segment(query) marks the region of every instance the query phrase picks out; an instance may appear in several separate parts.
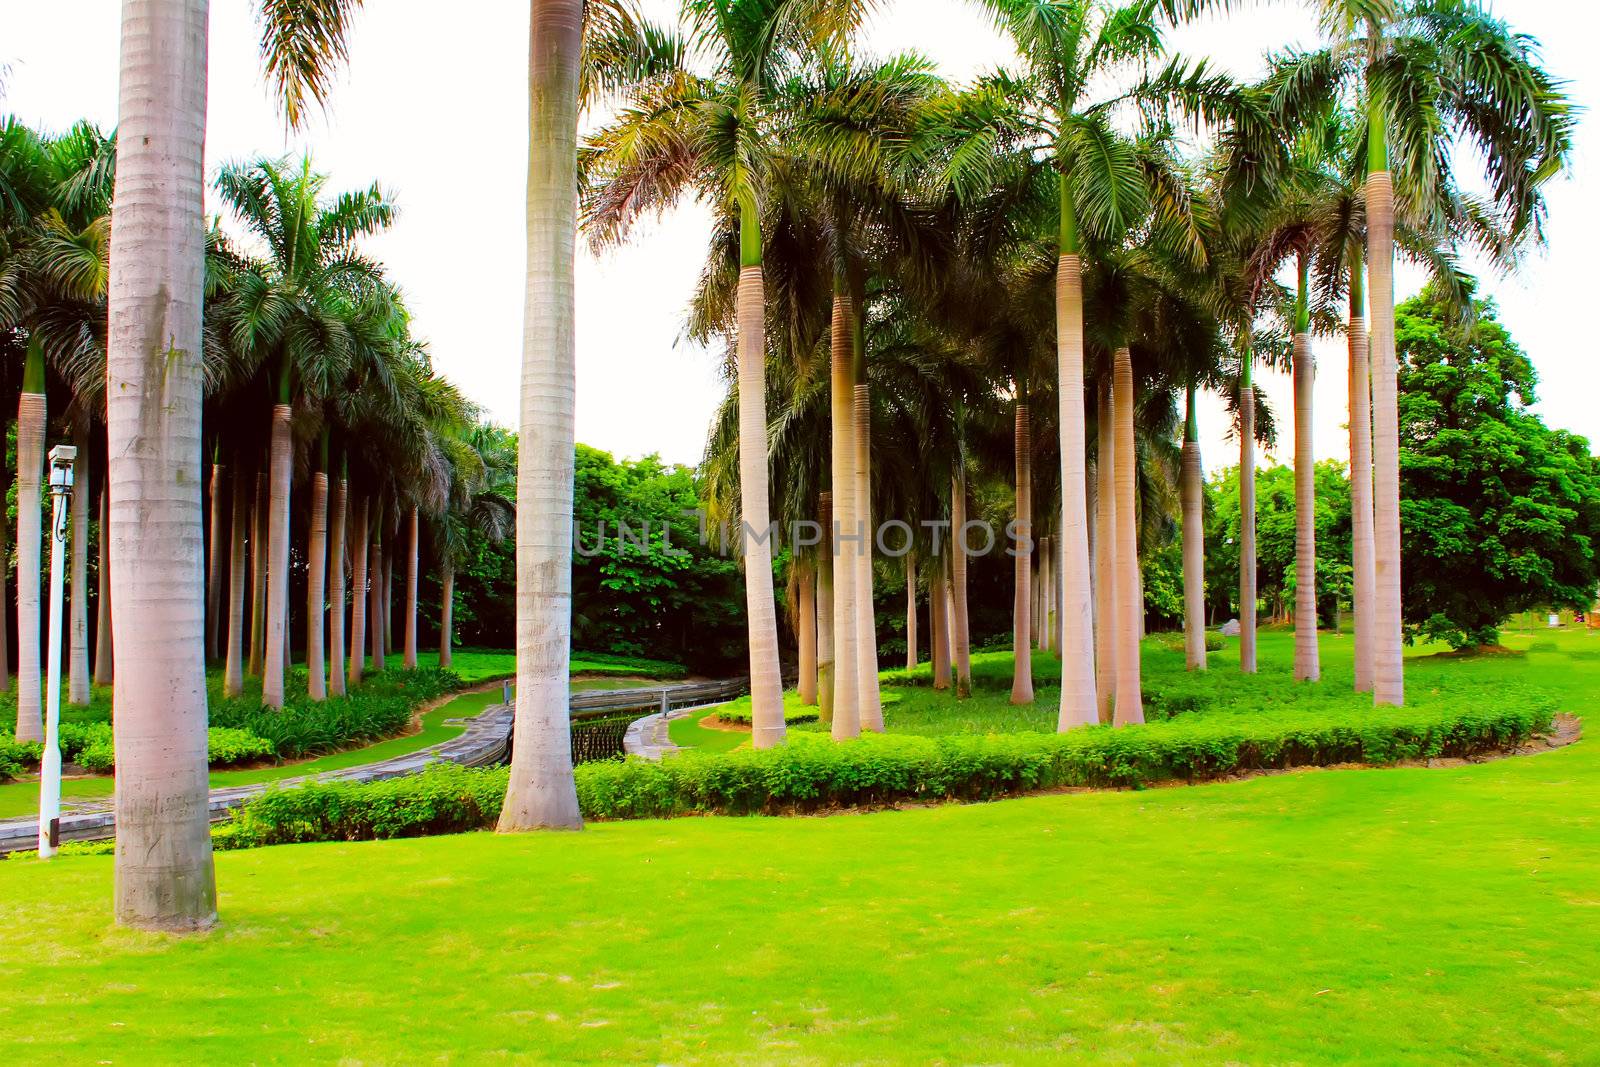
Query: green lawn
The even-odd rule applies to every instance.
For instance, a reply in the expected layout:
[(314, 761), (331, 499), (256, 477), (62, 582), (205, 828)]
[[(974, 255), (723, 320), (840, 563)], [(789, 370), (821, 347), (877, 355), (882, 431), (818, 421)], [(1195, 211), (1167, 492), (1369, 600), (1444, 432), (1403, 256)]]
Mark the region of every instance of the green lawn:
[(206, 939), (176, 940), (110, 928), (111, 859), (0, 862), (0, 892), (10, 919), (0, 950), (0, 1061), (414, 1062), (427, 1059), (782, 1063), (1059, 1062), (1068, 1058), (1130, 1062), (1583, 1062), (1600, 1022), (1600, 749), (1591, 741), (1545, 755), (1458, 768), (1309, 772), (1201, 787), (1059, 796), (833, 818), (705, 819), (591, 825), (583, 834), (472, 835), (381, 843), (295, 846), (217, 856), (224, 926)]
[(701, 725), (701, 721), (710, 713), (703, 710), (697, 710), (686, 717), (669, 722), (669, 736), (672, 742), (682, 748), (690, 748), (710, 752), (727, 752), (748, 742), (751, 736), (749, 731), (735, 731), (711, 729)]

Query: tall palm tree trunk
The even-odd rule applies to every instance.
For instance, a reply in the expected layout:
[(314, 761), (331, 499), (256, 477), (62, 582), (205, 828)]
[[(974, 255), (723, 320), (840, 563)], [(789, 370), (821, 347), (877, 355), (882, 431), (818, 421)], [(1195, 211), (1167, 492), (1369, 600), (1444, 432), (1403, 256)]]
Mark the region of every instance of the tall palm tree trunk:
[(454, 563), (447, 557), (441, 564), (440, 642), (439, 647), (439, 665), (441, 669), (450, 669), (453, 664), (453, 601), (455, 578)]
[(91, 510), (91, 477), (88, 417), (82, 414), (74, 423), (74, 444), (77, 450), (74, 477), (76, 489), (71, 498), (71, 588), (69, 678), (69, 702), (78, 706), (87, 705), (91, 699), (91, 678), (88, 633), (89, 598), (88, 593), (88, 568)]
[(383, 618), (381, 647), (385, 655), (391, 654), (396, 645), (395, 634), (395, 617), (393, 611), (394, 572), (399, 531), (397, 523), (385, 545), (385, 549), (382, 557), (383, 573), (383, 592), (381, 609)]
[(271, 479), (269, 503), (266, 643), (263, 682), (263, 704), (268, 707), (281, 708), (284, 704), (288, 614), (289, 556), (289, 523), (292, 455), (291, 424), (292, 409), (288, 403), (280, 402), (273, 407), (269, 458)]
[[(517, 538), (517, 686), (511, 771), (498, 826), (499, 831), (582, 827), (572, 769), (569, 708), (572, 590), (571, 573), (575, 435), (574, 249), (576, 232), (576, 163), (579, 84), (584, 0), (534, 0), (530, 23), (529, 94), (530, 147), (527, 186), (527, 270), (518, 449)], [(770, 562), (767, 568), (768, 608), (771, 604)], [(771, 668), (776, 671), (775, 622)]]
[[(97, 547), (97, 619), (94, 673), (93, 679), (95, 685), (111, 685), (114, 679), (109, 552), (109, 485), (103, 483), (99, 494), (100, 502), (99, 537)], [(4, 628), (0, 625), (0, 665), (8, 659), (4, 647)], [(4, 585), (0, 581), (0, 605), (5, 603)], [(0, 610), (0, 621), (4, 620), (5, 612)]]
[[(1097, 722), (1097, 688), (1087, 493), (1086, 420), (1081, 259), (1077, 253), (1075, 234), (1065, 233), (1057, 268), (1056, 293), (1057, 329), (1057, 382), (1061, 493), (1061, 598), (1057, 630), (1062, 668), (1058, 730)], [(1063, 205), (1070, 219), (1071, 199), (1063, 196)]]
[(858, 736), (861, 728), (857, 612), (858, 556), (861, 549), (854, 477), (855, 458), (852, 299), (842, 286), (836, 286), (833, 298), (830, 345), (831, 484), (837, 489), (833, 497), (834, 535), (834, 706), (831, 735), (836, 741)]
[[(210, 481), (209, 548), (207, 559), (207, 596), (206, 645), (208, 661), (217, 661), (221, 655), (220, 643), (222, 638), (222, 601), (224, 580), (225, 539), (228, 535), (223, 506), (226, 484), (225, 469), (219, 453), (213, 462)], [(86, 455), (85, 450), (79, 450), (80, 459)], [(79, 474), (81, 484), (88, 485)]]
[(1191, 383), (1186, 394), (1186, 418), (1180, 470), (1180, 490), (1182, 509), (1182, 535), (1186, 668), (1203, 672), (1207, 667), (1205, 643), (1205, 616), (1203, 498), (1202, 473), (1195, 388)]
[(1015, 485), (1014, 613), (1013, 628), (1014, 669), (1010, 700), (1012, 704), (1030, 704), (1034, 697), (1031, 663), (1032, 532), (1031, 523), (1031, 423), (1028, 403), (1019, 398), (1015, 405), (1014, 433)]
[(385, 555), (382, 537), (382, 520), (380, 511), (380, 518), (373, 525), (373, 535), (370, 549), (368, 611), (369, 617), (371, 670), (376, 673), (386, 670), (384, 593)]
[(1136, 501), (1136, 457), (1134, 431), (1134, 385), (1131, 354), (1125, 346), (1115, 351), (1113, 382), (1116, 530), (1114, 540), (1116, 559), (1116, 628), (1117, 638), (1116, 689), (1113, 721), (1117, 726), (1144, 723), (1141, 686), (1140, 629), (1143, 610), (1140, 587)]
[(369, 499), (363, 495), (356, 503), (349, 549), (352, 570), (351, 593), (351, 620), (347, 672), (348, 688), (353, 689), (360, 685), (364, 674), (369, 576), (368, 572), (369, 550)]
[(164, 930), (201, 930), (216, 922), (216, 898), (209, 831), (204, 626), (203, 516), (200, 496), (202, 395), (201, 322), (204, 239), (202, 151), (205, 121), (207, 16), (205, 0), (126, 0), (123, 6), (118, 150), (110, 263), (107, 389), (112, 578), (116, 653), (114, 739), (116, 754), (116, 918), (125, 925)]
[(231, 514), (228, 604), (228, 630), (226, 638), (223, 696), (232, 697), (242, 694), (244, 676), (245, 604), (248, 582), (248, 566), (246, 550), (250, 524), (250, 482), (241, 470), (235, 474), (231, 497)]
[(1363, 307), (1363, 268), (1358, 256), (1351, 264), (1348, 337), (1349, 355), (1349, 418), (1352, 521), (1352, 558), (1355, 629), (1354, 689), (1358, 692), (1372, 692), (1374, 685), (1374, 560), (1371, 393), (1367, 330)]
[(419, 524), (418, 509), (414, 504), (409, 511), (408, 522), (409, 526), (406, 565), (405, 614), (404, 625), (404, 668), (414, 670), (417, 665), (418, 620), (417, 615), (418, 590)]
[(308, 694), (314, 701), (327, 698), (326, 664), (324, 659), (325, 639), (324, 627), (325, 589), (328, 566), (328, 531), (327, 527), (328, 475), (324, 468), (313, 473), (310, 503), (309, 528), (306, 640), (306, 660), (308, 675)]
[(946, 629), (958, 700), (970, 697), (972, 691), (968, 594), (968, 554), (964, 531), (967, 524), (967, 506), (965, 472), (958, 461), (958, 469), (952, 480), (952, 547), (950, 555), (952, 606)]
[(1255, 395), (1252, 382), (1252, 354), (1247, 346), (1243, 355), (1240, 391), (1240, 548), (1239, 600), (1240, 648), (1240, 671), (1253, 674), (1257, 671), (1256, 611), (1257, 599), (1255, 417)]
[(1394, 329), (1393, 254), (1394, 215), (1392, 183), (1387, 168), (1381, 102), (1373, 102), (1373, 134), (1368, 141), (1372, 157), (1366, 187), (1368, 228), (1369, 294), (1371, 330), (1369, 350), (1371, 366), (1373, 430), (1373, 510), (1374, 560), (1373, 679), (1375, 704), (1403, 705), (1404, 701), (1402, 646), (1398, 394)]
[(808, 562), (798, 567), (797, 576), (798, 619), (796, 625), (799, 663), (798, 689), (801, 703), (806, 706), (817, 706), (817, 626), (814, 575), (814, 565)]
[[(19, 741), (43, 741), (42, 726), (40, 660), (42, 641), (40, 630), (41, 475), (43, 466), (47, 415), (42, 379), (43, 369), (40, 364), (38, 391), (24, 390), (20, 396), (17, 425), (17, 499), (18, 675), (16, 737)], [(34, 345), (30, 344), (29, 363), (35, 362)]]
[[(0, 692), (10, 691), (12, 687), (11, 663), (9, 650), (10, 610), (8, 549), (9, 533), (2, 511), (0, 513)], [(9, 486), (10, 473), (3, 461), (3, 454), (0, 454), (0, 502), (4, 502)], [(106, 491), (102, 486), (101, 556), (103, 562), (104, 548), (104, 495)], [(106, 571), (102, 565), (100, 581), (107, 582)]]
[(1315, 478), (1312, 420), (1315, 371), (1309, 328), (1307, 281), (1308, 263), (1302, 255), (1300, 266), (1300, 305), (1293, 345), (1293, 379), (1295, 406), (1295, 423), (1296, 573), (1294, 678), (1298, 681), (1317, 681), (1320, 677), (1320, 660), (1317, 639), (1317, 616)]
[(949, 621), (949, 599), (946, 593), (946, 574), (948, 566), (948, 556), (942, 553), (937, 557), (935, 571), (930, 580), (929, 595), (931, 658), (934, 690), (948, 690), (951, 686), (951, 657), (948, 637)]
[(1053, 548), (1053, 543), (1050, 537), (1041, 537), (1038, 543), (1038, 559), (1036, 569), (1038, 589), (1038, 603), (1036, 627), (1038, 632), (1038, 649), (1043, 652), (1049, 652), (1052, 647), (1050, 629), (1050, 619), (1052, 607), (1051, 591), (1053, 580), (1051, 564)]
[(266, 595), (268, 560), (267, 545), (268, 541), (267, 528), (269, 477), (268, 472), (262, 471), (257, 476), (253, 529), (250, 545), (252, 561), (252, 606), (251, 643), (248, 670), (252, 676), (260, 677), (263, 673), (266, 638), (265, 626), (267, 617)]
[(878, 668), (872, 551), (875, 539), (871, 507), (870, 406), (869, 386), (864, 382), (864, 361), (858, 336), (856, 344), (856, 382), (853, 392), (855, 471), (858, 522), (863, 533), (863, 541), (857, 561), (856, 599), (857, 609), (857, 679), (861, 729), (882, 733), (884, 729)]
[(835, 650), (833, 514), (831, 491), (819, 493), (818, 520), (822, 528), (821, 539), (817, 547), (816, 570), (817, 655), (818, 665), (817, 675), (819, 720), (830, 727), (834, 717), (836, 658)]
[(1113, 721), (1113, 701), (1116, 683), (1116, 551), (1115, 428), (1110, 381), (1097, 392), (1097, 433), (1095, 545), (1095, 651), (1097, 721), (1106, 725)]
[(905, 633), (906, 637), (906, 670), (914, 669), (918, 664), (918, 623), (916, 589), (916, 557), (914, 551), (907, 554), (905, 571), (906, 601)]
[(328, 564), (328, 689), (335, 696), (346, 695), (345, 639), (346, 561), (346, 516), (348, 504), (348, 478), (341, 475), (333, 487), (329, 525)]

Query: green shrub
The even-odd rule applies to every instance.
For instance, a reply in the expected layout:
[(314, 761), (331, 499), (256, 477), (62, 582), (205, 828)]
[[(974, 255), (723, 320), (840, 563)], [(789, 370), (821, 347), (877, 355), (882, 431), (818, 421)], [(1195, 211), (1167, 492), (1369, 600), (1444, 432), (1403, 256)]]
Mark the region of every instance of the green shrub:
[[(108, 724), (75, 725), (62, 724), (61, 735), (63, 760), (77, 763), (91, 774), (111, 774), (115, 763), (112, 730)], [(272, 742), (246, 730), (223, 727), (210, 727), (207, 732), (208, 764), (212, 767), (225, 767), (271, 759), (276, 755)]]
[[(725, 705), (717, 711), (716, 718), (722, 722), (748, 726), (753, 724), (753, 711), (747, 700), (741, 704)], [(785, 708), (785, 722), (790, 725), (820, 721), (820, 713), (816, 710), (797, 710)]]
[[(580, 807), (588, 819), (650, 818), (692, 814), (784, 814), (915, 800), (979, 800), (1063, 786), (1130, 787), (1168, 780), (1206, 780), (1251, 770), (1357, 762), (1384, 764), (1415, 758), (1470, 755), (1503, 748), (1549, 728), (1556, 704), (1543, 696), (1511, 693), (1499, 708), (1381, 708), (1355, 712), (1196, 715), (1127, 728), (1090, 727), (1069, 732), (930, 736), (870, 734), (841, 745), (813, 734), (796, 733), (780, 748), (715, 754), (688, 752), (657, 762), (635, 760), (586, 763), (575, 769)], [(268, 792), (240, 808), (226, 841), (232, 847), (319, 840), (354, 840), (454, 832), (490, 826), (497, 817), (509, 773), (504, 768), (477, 771), (437, 764), (420, 775), (371, 784), (322, 783)]]
[(441, 670), (387, 671), (369, 675), (360, 687), (347, 695), (314, 702), (306, 693), (304, 669), (295, 669), (286, 683), (287, 701), (282, 709), (265, 708), (254, 694), (231, 698), (213, 697), (210, 710), (210, 724), (241, 730), (268, 740), (279, 759), (293, 759), (321, 755), (394, 736), (407, 728), (418, 705), (459, 687), (460, 682), (452, 672)]
[(612, 653), (574, 650), (571, 654), (570, 669), (572, 673), (624, 676), (640, 676), (659, 679), (680, 679), (688, 674), (684, 664), (638, 656), (621, 655)]
[(42, 745), (36, 742), (20, 742), (8, 734), (0, 734), (0, 783), (19, 776), (38, 764), (42, 751)]
[[(1174, 634), (1163, 634), (1159, 636), (1160, 645), (1168, 651), (1182, 655), (1186, 652), (1186, 639), (1182, 631)], [(1222, 650), (1225, 645), (1224, 638), (1218, 633), (1207, 629), (1204, 633), (1204, 647), (1207, 652), (1217, 652)]]

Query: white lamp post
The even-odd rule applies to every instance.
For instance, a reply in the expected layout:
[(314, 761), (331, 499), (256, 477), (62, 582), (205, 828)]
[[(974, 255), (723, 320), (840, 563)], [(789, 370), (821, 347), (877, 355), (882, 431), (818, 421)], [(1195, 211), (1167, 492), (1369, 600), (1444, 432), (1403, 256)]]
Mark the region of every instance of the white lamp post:
[(67, 529), (76, 447), (58, 444), (50, 453), (50, 488), (52, 500), (50, 587), (47, 663), (45, 746), (41, 761), (41, 791), (39, 809), (39, 854), (42, 859), (53, 856), (58, 846), (61, 785), (61, 762), (59, 742), (60, 693), (61, 610), (63, 597), (63, 551)]

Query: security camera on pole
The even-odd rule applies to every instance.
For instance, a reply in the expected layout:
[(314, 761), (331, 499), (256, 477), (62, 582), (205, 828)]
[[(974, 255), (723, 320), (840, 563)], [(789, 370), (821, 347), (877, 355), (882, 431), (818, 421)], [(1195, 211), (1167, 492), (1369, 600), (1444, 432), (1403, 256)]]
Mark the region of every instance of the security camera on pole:
[(41, 761), (41, 791), (39, 809), (39, 854), (43, 859), (53, 856), (59, 843), (59, 826), (61, 783), (61, 762), (59, 742), (61, 633), (61, 611), (63, 596), (63, 553), (67, 530), (76, 448), (68, 445), (58, 445), (50, 451), (50, 488), (52, 500), (51, 549), (46, 693), (46, 718), (45, 745)]

